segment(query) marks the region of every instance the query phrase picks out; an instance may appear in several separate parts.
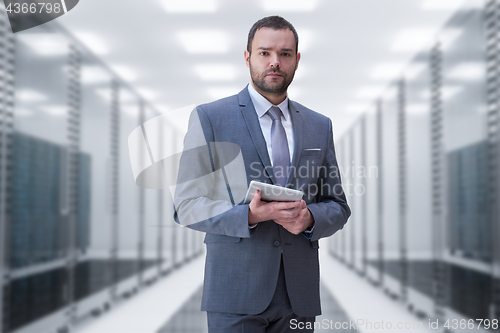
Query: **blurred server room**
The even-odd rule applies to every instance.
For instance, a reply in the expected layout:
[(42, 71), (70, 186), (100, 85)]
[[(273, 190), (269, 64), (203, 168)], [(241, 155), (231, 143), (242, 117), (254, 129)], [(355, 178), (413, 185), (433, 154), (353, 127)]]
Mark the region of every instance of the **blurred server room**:
[[(148, 120), (163, 114), (161, 149), (169, 156), (182, 151), (189, 113), (184, 106), (209, 102), (239, 92), (250, 80), (243, 56), (249, 28), (257, 19), (274, 14), (283, 16), (297, 28), (302, 58), (289, 92), (289, 97), (333, 119), (337, 156), (352, 215), (343, 230), (320, 242), (322, 316), (317, 317), (317, 332), (484, 332), (497, 330), (500, 317), (500, 176), (500, 0), (141, 0), (83, 0), (73, 9), (54, 21), (13, 34), (3, 3), (0, 7), (0, 333), (206, 333), (206, 314), (200, 311), (204, 263), (203, 234), (174, 223), (170, 189), (144, 189), (135, 184), (129, 153), (129, 133)], [(174, 158), (163, 161), (165, 171), (176, 169)]]

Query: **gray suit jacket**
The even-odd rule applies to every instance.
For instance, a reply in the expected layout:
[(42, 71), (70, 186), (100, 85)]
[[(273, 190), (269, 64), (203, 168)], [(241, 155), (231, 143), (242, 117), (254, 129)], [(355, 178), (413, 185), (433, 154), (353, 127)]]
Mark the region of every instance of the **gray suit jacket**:
[[(291, 171), (288, 180), (288, 187), (302, 189), (305, 193), (304, 199), (315, 220), (315, 227), (310, 239), (303, 234), (293, 235), (271, 220), (259, 223), (256, 228), (250, 230), (248, 226), (248, 205), (241, 202), (226, 203), (231, 208), (216, 216), (187, 226), (193, 229), (206, 232), (205, 241), (207, 249), (202, 305), (202, 311), (209, 311), (246, 314), (256, 314), (265, 310), (272, 299), (278, 276), (282, 250), (287, 289), (293, 311), (300, 316), (320, 315), (318, 244), (318, 239), (329, 236), (342, 229), (351, 213), (341, 186), (341, 181), (335, 154), (331, 119), (289, 100), (289, 109), (293, 127), (295, 145)], [(241, 150), (246, 171), (246, 186), (253, 180), (270, 183), (274, 180), (270, 159), (256, 113), (246, 87), (239, 94), (197, 107), (196, 111), (206, 142), (230, 142), (238, 145)], [(212, 189), (199, 189), (195, 185), (177, 189), (175, 197), (176, 221), (183, 214), (204, 210), (214, 202), (205, 198), (197, 198), (211, 192), (232, 191), (229, 183)], [(208, 155), (198, 154), (194, 157), (183, 152), (180, 163), (179, 178), (189, 177), (194, 167), (200, 175), (206, 175), (220, 167), (218, 155), (211, 151)], [(190, 126), (186, 138), (193, 134)]]

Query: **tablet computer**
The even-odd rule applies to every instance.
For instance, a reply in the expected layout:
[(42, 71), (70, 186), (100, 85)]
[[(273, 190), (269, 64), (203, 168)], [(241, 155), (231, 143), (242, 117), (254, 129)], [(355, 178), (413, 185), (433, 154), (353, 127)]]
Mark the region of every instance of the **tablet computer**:
[(283, 201), (288, 202), (301, 200), (303, 196), (303, 192), (298, 190), (292, 189), (270, 184), (259, 182), (254, 180), (250, 182), (250, 184), (245, 199), (244, 203), (247, 204), (252, 200), (257, 190), (259, 190), (261, 194), (263, 201)]

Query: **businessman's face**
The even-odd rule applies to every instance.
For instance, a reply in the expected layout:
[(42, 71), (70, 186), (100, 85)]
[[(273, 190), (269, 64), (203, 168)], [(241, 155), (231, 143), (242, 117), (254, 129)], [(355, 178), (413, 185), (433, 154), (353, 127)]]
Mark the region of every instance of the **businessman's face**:
[(292, 81), (300, 59), (300, 53), (296, 53), (296, 45), (294, 35), (292, 31), (288, 29), (283, 29), (277, 30), (265, 27), (257, 30), (252, 42), (252, 52), (245, 51), (245, 57), (247, 65), (250, 69), (251, 78), (255, 87), (263, 92), (278, 95), (284, 94)]

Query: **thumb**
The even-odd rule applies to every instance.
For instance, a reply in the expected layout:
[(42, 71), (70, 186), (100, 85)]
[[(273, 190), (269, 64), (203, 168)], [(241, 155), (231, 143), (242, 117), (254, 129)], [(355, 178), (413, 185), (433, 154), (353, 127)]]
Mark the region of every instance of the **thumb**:
[(261, 201), (261, 194), (259, 190), (256, 190), (256, 192), (252, 200), (253, 201), (257, 202)]

